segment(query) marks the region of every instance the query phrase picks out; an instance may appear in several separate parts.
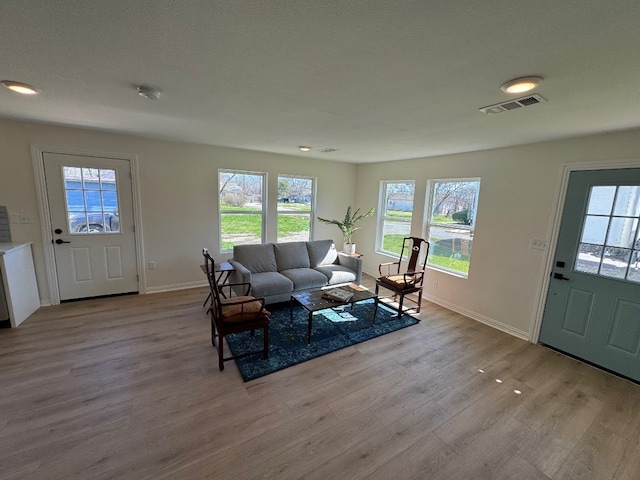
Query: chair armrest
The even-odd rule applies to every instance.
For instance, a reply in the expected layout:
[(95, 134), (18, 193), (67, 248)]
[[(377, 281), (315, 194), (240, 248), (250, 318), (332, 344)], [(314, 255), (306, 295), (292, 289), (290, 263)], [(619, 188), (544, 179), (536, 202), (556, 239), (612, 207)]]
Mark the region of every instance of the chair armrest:
[(338, 264), (347, 268), (348, 268), (356, 273), (356, 279), (354, 283), (360, 285), (362, 277), (362, 258), (360, 257), (345, 254), (339, 251), (336, 259)]
[(411, 285), (416, 286), (421, 284), (423, 280), (424, 274), (424, 270), (419, 270), (421, 271), (409, 272), (404, 273), (404, 279), (405, 285)]
[[(393, 265), (397, 265), (397, 268), (396, 275), (399, 271), (400, 265), (400, 261), (395, 261), (397, 262), (387, 262), (379, 264), (379, 272), (380, 276), (387, 276), (391, 274), (391, 268)], [(383, 272), (383, 269), (386, 269), (386, 272)]]
[(231, 292), (233, 292), (238, 296), (246, 296), (250, 294), (251, 288), (251, 284), (247, 282), (236, 282), (232, 283), (226, 283), (218, 285), (218, 291), (222, 293), (226, 298), (230, 298), (232, 296)]

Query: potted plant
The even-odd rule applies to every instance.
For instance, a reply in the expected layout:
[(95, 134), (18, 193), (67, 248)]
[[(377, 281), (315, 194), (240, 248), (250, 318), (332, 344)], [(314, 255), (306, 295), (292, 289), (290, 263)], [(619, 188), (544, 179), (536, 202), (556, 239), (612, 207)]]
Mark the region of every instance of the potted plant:
[(355, 244), (352, 241), (352, 234), (360, 227), (355, 227), (356, 223), (363, 219), (372, 215), (375, 213), (374, 207), (365, 213), (360, 213), (360, 209), (356, 209), (353, 213), (350, 205), (347, 209), (344, 219), (341, 221), (333, 219), (332, 220), (318, 217), (318, 220), (325, 223), (337, 225), (340, 229), (343, 235), (344, 241), (343, 249), (344, 253), (354, 254), (356, 250)]

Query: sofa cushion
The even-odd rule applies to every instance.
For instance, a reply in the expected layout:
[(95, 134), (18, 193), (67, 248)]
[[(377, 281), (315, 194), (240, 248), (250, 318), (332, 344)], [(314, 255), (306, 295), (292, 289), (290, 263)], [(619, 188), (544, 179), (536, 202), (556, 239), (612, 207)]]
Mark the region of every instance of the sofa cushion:
[(282, 272), (286, 270), (310, 267), (309, 254), (308, 254), (306, 242), (285, 242), (274, 244), (274, 248), (278, 271)]
[(251, 294), (256, 297), (267, 297), (273, 295), (292, 292), (294, 287), (293, 282), (285, 276), (277, 272), (261, 272), (252, 275), (251, 288)]
[(234, 260), (240, 263), (248, 269), (251, 273), (274, 272), (278, 271), (274, 249), (274, 245), (270, 243), (258, 245), (240, 245), (234, 246), (233, 253)]
[(340, 265), (322, 265), (315, 268), (318, 272), (320, 272), (326, 276), (328, 280), (327, 284), (333, 285), (341, 283), (346, 283), (357, 282), (356, 273), (348, 268), (344, 267)]
[(295, 269), (283, 270), (281, 273), (293, 282), (294, 290), (301, 290), (323, 286), (327, 284), (327, 277), (322, 273), (310, 268), (299, 268)]
[(337, 251), (334, 242), (331, 240), (319, 240), (307, 242), (307, 246), (311, 269), (321, 265), (333, 264), (336, 260), (337, 256)]

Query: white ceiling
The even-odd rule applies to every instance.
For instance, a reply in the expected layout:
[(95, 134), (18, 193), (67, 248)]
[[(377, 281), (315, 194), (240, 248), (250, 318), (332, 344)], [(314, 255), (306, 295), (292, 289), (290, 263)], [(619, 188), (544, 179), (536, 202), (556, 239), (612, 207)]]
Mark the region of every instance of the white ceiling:
[[(640, 127), (640, 2), (636, 0), (288, 0), (145, 0), (19, 0), (0, 4), (0, 79), (22, 81), (43, 89), (38, 97), (21, 97), (3, 88), (0, 92), (0, 116), (137, 134), (159, 138), (358, 163), (403, 159), (486, 149)], [(540, 75), (546, 79), (535, 91), (549, 102), (493, 116), (482, 115), (477, 109), (513, 98), (499, 89), (506, 80), (525, 75)], [(138, 97), (134, 86), (143, 84), (159, 88), (163, 95), (157, 102)], [(309, 153), (298, 152), (297, 145), (313, 146)], [(321, 153), (324, 148), (338, 149), (332, 153)]]

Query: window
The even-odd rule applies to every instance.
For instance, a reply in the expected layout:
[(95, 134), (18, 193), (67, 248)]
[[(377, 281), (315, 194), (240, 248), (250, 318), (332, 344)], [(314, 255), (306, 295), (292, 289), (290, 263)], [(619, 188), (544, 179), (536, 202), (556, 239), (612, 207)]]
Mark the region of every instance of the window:
[(96, 234), (119, 233), (118, 198), (116, 179), (116, 171), (112, 169), (104, 169), (63, 166), (65, 195), (69, 229), (69, 234)]
[(430, 245), (430, 250), (427, 265), (464, 277), (468, 276), (470, 263), (480, 183), (480, 179), (453, 179), (451, 180), (436, 180), (431, 182), (431, 193), (430, 214), (427, 222), (428, 238)]
[(381, 185), (382, 202), (382, 221), (380, 225), (381, 229), (379, 236), (381, 240), (379, 250), (383, 252), (399, 256), (401, 252), (403, 238), (410, 235), (415, 188), (415, 183), (411, 181), (395, 182), (383, 181)]
[(311, 222), (314, 206), (314, 201), (315, 181), (310, 178), (304, 178), (280, 175), (278, 179), (278, 199), (277, 242), (298, 241), (307, 241), (311, 240)]
[(263, 200), (263, 194), (265, 187), (266, 174), (224, 170), (219, 170), (220, 236), (221, 251), (231, 251), (234, 245), (251, 244), (261, 244), (264, 238), (265, 210)]
[(640, 230), (638, 226), (640, 219), (640, 186), (626, 186), (595, 186), (591, 187), (586, 214), (584, 218), (582, 231), (574, 268), (578, 271), (612, 278), (623, 279), (634, 282), (640, 282)]

